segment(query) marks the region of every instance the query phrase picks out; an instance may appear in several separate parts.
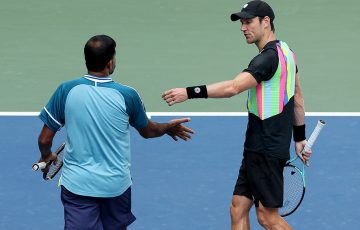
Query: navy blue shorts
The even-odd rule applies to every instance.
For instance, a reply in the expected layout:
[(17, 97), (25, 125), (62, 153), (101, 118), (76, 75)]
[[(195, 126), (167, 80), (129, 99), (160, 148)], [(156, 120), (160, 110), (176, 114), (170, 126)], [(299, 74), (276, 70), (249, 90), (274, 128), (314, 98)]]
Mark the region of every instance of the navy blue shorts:
[(125, 226), (127, 226), (134, 222), (136, 218), (131, 211), (131, 186), (124, 193), (119, 196), (110, 198), (103, 198), (83, 196), (77, 195), (69, 191), (63, 186), (61, 186), (61, 198), (64, 208), (64, 213), (65, 225), (64, 229), (69, 230), (118, 230)]

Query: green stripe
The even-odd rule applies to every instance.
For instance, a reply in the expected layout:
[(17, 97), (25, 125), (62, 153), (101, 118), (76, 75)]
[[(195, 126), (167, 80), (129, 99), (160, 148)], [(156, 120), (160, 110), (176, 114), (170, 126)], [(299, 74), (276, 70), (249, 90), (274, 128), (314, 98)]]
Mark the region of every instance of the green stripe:
[(256, 92), (256, 87), (254, 87), (249, 90), (249, 111), (257, 116), (259, 116), (257, 103)]
[(272, 79), (272, 107), (271, 114), (272, 116), (277, 114), (281, 111), (279, 111), (280, 99), (280, 86), (281, 68), (281, 64), (279, 59), (279, 62), (278, 67)]

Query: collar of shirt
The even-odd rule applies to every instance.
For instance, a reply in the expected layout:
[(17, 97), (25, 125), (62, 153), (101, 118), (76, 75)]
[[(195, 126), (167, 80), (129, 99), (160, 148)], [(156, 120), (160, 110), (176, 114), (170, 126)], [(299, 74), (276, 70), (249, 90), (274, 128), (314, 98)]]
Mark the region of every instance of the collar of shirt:
[(104, 83), (113, 81), (111, 77), (110, 76), (102, 77), (98, 77), (87, 74), (85, 74), (84, 77), (85, 78), (91, 81), (98, 83)]

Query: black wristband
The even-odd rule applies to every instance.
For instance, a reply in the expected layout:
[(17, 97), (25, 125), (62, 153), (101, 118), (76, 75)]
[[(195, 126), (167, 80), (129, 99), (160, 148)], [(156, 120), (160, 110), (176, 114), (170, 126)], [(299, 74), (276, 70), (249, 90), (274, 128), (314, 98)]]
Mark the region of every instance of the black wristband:
[(293, 126), (293, 138), (295, 142), (297, 142), (301, 141), (306, 140), (305, 131), (305, 124), (303, 125), (297, 126)]
[(199, 86), (194, 86), (188, 87), (186, 88), (187, 94), (189, 99), (198, 98), (208, 98), (208, 95), (206, 85), (203, 85)]

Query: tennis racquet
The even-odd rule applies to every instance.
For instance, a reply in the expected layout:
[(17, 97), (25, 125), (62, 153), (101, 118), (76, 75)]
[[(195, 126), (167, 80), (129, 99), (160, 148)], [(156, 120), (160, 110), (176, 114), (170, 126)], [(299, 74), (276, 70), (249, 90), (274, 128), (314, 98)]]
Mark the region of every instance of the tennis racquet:
[(63, 143), (55, 152), (56, 156), (57, 154), (57, 158), (56, 162), (52, 161), (46, 162), (41, 162), (33, 164), (32, 168), (34, 171), (41, 170), (49, 166), (49, 169), (47, 173), (45, 171), (43, 174), (43, 179), (45, 180), (49, 180), (53, 179), (60, 170), (63, 164), (63, 159), (65, 143)]
[[(287, 216), (291, 214), (296, 211), (296, 210), (300, 205), (304, 197), (306, 185), (305, 180), (305, 165), (309, 166), (308, 162), (302, 163), (302, 167), (297, 167), (294, 162), (301, 159), (297, 156), (287, 162), (284, 168), (283, 174), (284, 180), (284, 190), (283, 207), (279, 208), (279, 215), (283, 217)], [(316, 140), (322, 129), (325, 125), (325, 121), (319, 120), (315, 128), (307, 142), (304, 148), (300, 154), (302, 154), (306, 151), (310, 150)]]

